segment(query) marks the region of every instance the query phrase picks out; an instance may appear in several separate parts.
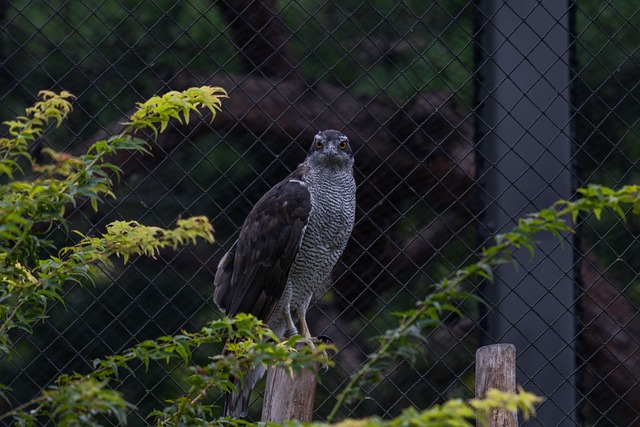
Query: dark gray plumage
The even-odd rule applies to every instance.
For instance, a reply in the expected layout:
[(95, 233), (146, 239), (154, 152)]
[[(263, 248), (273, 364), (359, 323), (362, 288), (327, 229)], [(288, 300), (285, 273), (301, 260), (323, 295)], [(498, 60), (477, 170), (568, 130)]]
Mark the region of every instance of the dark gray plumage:
[[(214, 300), (221, 310), (232, 316), (241, 312), (252, 314), (265, 322), (280, 337), (297, 333), (296, 320), (303, 338), (312, 338), (304, 316), (313, 297), (321, 295), (330, 281), (330, 274), (342, 253), (353, 228), (355, 216), (355, 182), (353, 176), (353, 152), (346, 136), (336, 130), (326, 130), (316, 134), (306, 160), (288, 176), (263, 195), (250, 212), (241, 228), (238, 239), (230, 250), (220, 261), (214, 282), (215, 287)], [(225, 414), (240, 418), (246, 415), (251, 391), (265, 371), (260, 365), (245, 376), (244, 384), (236, 383), (237, 392), (228, 395), (225, 404)]]

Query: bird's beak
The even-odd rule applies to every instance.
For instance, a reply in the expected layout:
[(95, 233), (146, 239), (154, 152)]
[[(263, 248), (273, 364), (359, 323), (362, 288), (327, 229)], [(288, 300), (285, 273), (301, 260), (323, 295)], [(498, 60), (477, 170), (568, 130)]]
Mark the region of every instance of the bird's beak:
[(325, 150), (325, 154), (329, 157), (333, 157), (338, 154), (336, 147), (332, 144), (331, 144), (327, 146)]

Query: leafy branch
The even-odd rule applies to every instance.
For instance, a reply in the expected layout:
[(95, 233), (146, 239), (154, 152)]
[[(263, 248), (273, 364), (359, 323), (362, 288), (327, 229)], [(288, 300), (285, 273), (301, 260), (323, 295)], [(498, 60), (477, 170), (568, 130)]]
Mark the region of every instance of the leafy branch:
[(15, 120), (3, 122), (8, 128), (9, 137), (0, 138), (0, 178), (6, 175), (12, 178), (15, 171), (22, 171), (17, 161), (20, 158), (30, 158), (27, 150), (29, 143), (39, 138), (46, 129), (51, 119), (55, 120), (58, 127), (72, 110), (71, 102), (75, 97), (68, 92), (64, 91), (59, 94), (49, 91), (40, 91), (38, 95), (42, 100), (25, 110), (25, 116), (19, 116)]
[[(100, 268), (110, 266), (112, 256), (122, 257), (125, 263), (133, 255), (155, 256), (163, 248), (175, 248), (202, 239), (213, 243), (213, 228), (205, 217), (179, 219), (174, 229), (144, 226), (134, 221), (118, 221), (107, 226), (105, 234), (94, 237), (75, 232), (80, 238), (78, 243), (58, 249), (56, 255), (48, 255), (54, 245), (41, 237), (56, 223), (69, 230), (65, 216), (68, 209), (75, 207), (80, 199), (88, 199), (95, 211), (103, 197), (114, 197), (112, 177), (120, 178), (120, 169), (104, 160), (109, 156), (123, 150), (147, 153), (150, 147), (147, 142), (131, 135), (138, 131), (151, 128), (156, 134), (165, 129), (172, 118), (187, 123), (191, 113), (205, 107), (215, 116), (226, 93), (223, 89), (205, 86), (166, 94), (141, 104), (121, 133), (95, 143), (82, 155), (77, 157), (49, 149), (42, 150), (51, 158), (50, 164), (36, 164), (28, 153), (28, 146), (43, 134), (52, 120), (59, 126), (72, 110), (73, 95), (67, 92), (55, 93), (46, 90), (39, 93), (40, 101), (26, 110), (25, 115), (4, 123), (8, 128), (8, 137), (0, 139), (0, 178), (9, 178), (0, 188), (0, 350), (9, 355), (13, 347), (11, 332), (18, 329), (30, 334), (33, 323), (45, 318), (49, 301), (62, 301), (62, 286), (68, 282), (82, 283), (96, 275)], [(55, 419), (59, 425), (94, 425), (95, 415), (101, 413), (114, 415), (121, 423), (125, 423), (128, 406), (119, 394), (106, 388), (111, 377), (118, 374), (115, 365), (123, 366), (134, 357), (150, 358), (175, 353), (184, 357), (186, 348), (203, 340), (201, 336), (188, 336), (188, 344), (183, 343), (181, 337), (164, 337), (157, 346), (145, 341), (126, 356), (109, 358), (90, 375), (61, 376), (56, 386), (42, 392), (37, 398), (1, 415), (0, 420), (12, 416), (21, 425), (36, 425), (39, 416)], [(31, 160), (31, 169), (36, 175), (28, 181), (13, 181), (15, 173), (24, 173), (19, 159)]]
[(433, 427), (449, 426), (472, 427), (479, 425), (488, 426), (491, 412), (500, 409), (511, 411), (519, 411), (525, 420), (529, 419), (534, 413), (535, 405), (540, 402), (541, 398), (521, 390), (514, 394), (491, 389), (487, 391), (486, 399), (473, 399), (466, 401), (459, 399), (452, 399), (440, 405), (435, 405), (428, 409), (419, 411), (414, 408), (406, 408), (397, 418), (386, 420), (376, 417), (359, 420), (347, 419), (334, 424), (322, 423), (308, 423), (292, 422), (286, 424), (290, 427), (325, 427), (330, 425), (334, 427), (401, 427), (410, 426)]
[[(47, 303), (61, 300), (61, 289), (66, 282), (82, 282), (95, 276), (101, 267), (109, 267), (113, 256), (122, 257), (124, 262), (137, 255), (154, 256), (165, 248), (175, 248), (202, 239), (213, 242), (213, 231), (207, 219), (199, 217), (178, 220), (173, 230), (144, 226), (134, 221), (121, 221), (110, 224), (102, 235), (89, 237), (75, 231), (78, 243), (57, 249), (55, 257), (50, 255), (52, 243), (39, 237), (55, 223), (67, 228), (65, 213), (81, 199), (88, 199), (95, 210), (103, 197), (114, 197), (112, 177), (120, 177), (120, 169), (104, 160), (120, 150), (147, 152), (151, 146), (134, 135), (147, 128), (157, 134), (165, 130), (171, 120), (187, 123), (191, 114), (205, 108), (215, 116), (226, 93), (220, 88), (203, 87), (168, 93), (140, 104), (120, 134), (92, 145), (86, 154), (77, 157), (45, 149), (52, 162), (46, 165), (32, 163), (32, 170), (39, 175), (29, 181), (12, 181), (0, 187), (0, 319), (0, 349), (8, 354), (12, 346), (9, 332), (20, 329), (30, 334), (33, 323), (46, 317)], [(255, 364), (284, 366), (292, 372), (315, 362), (328, 363), (321, 356), (323, 348), (296, 350), (293, 340), (279, 341), (268, 328), (251, 317), (242, 315), (232, 319), (225, 318), (211, 323), (197, 333), (183, 332), (179, 335), (143, 342), (123, 353), (96, 361), (92, 373), (61, 376), (54, 387), (45, 390), (33, 400), (0, 415), (0, 420), (11, 418), (23, 425), (37, 425), (38, 417), (48, 418), (61, 425), (95, 425), (95, 417), (100, 414), (111, 415), (124, 425), (129, 407), (120, 394), (109, 389), (109, 384), (118, 378), (122, 369), (131, 369), (135, 361), (148, 368), (152, 361), (191, 363), (194, 349), (230, 339), (223, 354), (211, 357), (207, 366), (190, 366), (189, 392), (170, 401), (166, 408), (152, 412), (151, 416), (159, 426), (196, 425), (249, 425), (243, 420), (215, 419), (209, 397), (211, 390), (229, 391), (233, 389), (232, 377), (238, 378)], [(418, 354), (416, 343), (424, 340), (424, 329), (439, 325), (446, 314), (459, 312), (455, 300), (474, 297), (463, 291), (461, 286), (468, 280), (479, 278), (491, 279), (495, 267), (511, 260), (514, 250), (524, 247), (533, 252), (535, 234), (544, 230), (560, 237), (573, 230), (563, 219), (568, 216), (575, 221), (580, 214), (592, 212), (599, 218), (603, 209), (611, 209), (623, 218), (626, 204), (631, 204), (633, 213), (640, 213), (639, 188), (633, 185), (616, 191), (603, 187), (591, 186), (580, 191), (582, 198), (572, 202), (559, 201), (550, 208), (524, 218), (509, 232), (497, 236), (494, 246), (483, 249), (477, 262), (459, 270), (435, 285), (434, 292), (410, 310), (399, 313), (399, 324), (379, 338), (379, 349), (353, 374), (329, 415), (330, 422), (342, 406), (360, 395), (362, 387), (376, 380), (391, 360), (399, 356), (413, 358)], [(451, 401), (422, 412), (408, 410), (395, 420), (346, 420), (336, 425), (471, 425), (470, 420), (485, 420), (490, 409), (502, 407), (530, 414), (536, 401), (534, 396), (522, 391), (515, 395), (493, 393), (483, 400)], [(10, 138), (2, 139), (0, 146), (0, 174), (12, 179), (15, 172), (22, 172), (18, 163), (19, 158), (29, 159), (28, 144), (42, 134), (51, 119), (59, 124), (71, 110), (71, 94), (43, 92), (39, 103), (16, 121), (8, 122)]]
[[(260, 322), (257, 323), (260, 334), (255, 334), (256, 328), (238, 328), (238, 321), (257, 321), (251, 316), (241, 314), (236, 317), (233, 330), (226, 328), (227, 339), (224, 353), (210, 357), (210, 362), (204, 366), (195, 366), (191, 368), (192, 374), (187, 378), (191, 388), (185, 395), (169, 401), (170, 405), (163, 409), (152, 412), (149, 416), (155, 419), (155, 425), (165, 427), (215, 425), (227, 424), (242, 425), (244, 421), (215, 417), (212, 404), (207, 398), (210, 390), (215, 389), (225, 392), (235, 390), (233, 379), (241, 379), (253, 366), (260, 365), (267, 367), (275, 366), (286, 369), (292, 376), (301, 369), (309, 368), (316, 364), (332, 365), (332, 361), (327, 358), (326, 351), (334, 347), (324, 344), (318, 344), (315, 348), (307, 345), (297, 346), (300, 337), (292, 337), (287, 340), (281, 340), (269, 329)], [(225, 317), (211, 324), (228, 324), (229, 319)]]
[[(97, 141), (82, 155), (77, 157), (49, 149), (43, 150), (51, 159), (50, 165), (31, 163), (32, 169), (37, 175), (30, 180), (20, 181), (12, 180), (0, 187), (0, 351), (10, 353), (12, 345), (10, 332), (16, 328), (31, 334), (31, 325), (44, 318), (49, 301), (61, 301), (62, 286), (69, 281), (80, 283), (96, 274), (101, 266), (110, 265), (110, 256), (122, 256), (125, 262), (133, 255), (145, 255), (152, 256), (165, 247), (173, 248), (202, 239), (213, 243), (213, 229), (206, 218), (200, 217), (178, 220), (176, 227), (172, 230), (144, 226), (134, 222), (114, 222), (107, 227), (107, 232), (98, 237), (82, 236), (78, 244), (61, 248), (55, 256), (49, 256), (53, 245), (41, 236), (57, 223), (68, 230), (65, 216), (68, 209), (77, 206), (78, 200), (88, 199), (95, 211), (103, 197), (114, 197), (112, 176), (120, 177), (120, 169), (106, 161), (106, 157), (119, 151), (148, 152), (150, 146), (146, 141), (133, 137), (131, 133), (147, 128), (164, 130), (172, 118), (187, 122), (190, 113), (204, 107), (214, 116), (226, 94), (223, 89), (207, 86), (179, 92), (171, 92), (140, 105), (122, 132), (106, 140)], [(27, 146), (42, 134), (52, 119), (59, 126), (71, 111), (72, 94), (43, 91), (39, 93), (41, 100), (26, 110), (25, 116), (7, 122), (9, 137), (0, 139), (0, 174), (12, 178), (15, 172), (23, 172), (18, 163), (18, 158), (31, 159)]]
[(575, 223), (580, 215), (593, 213), (599, 220), (603, 210), (608, 209), (616, 213), (620, 218), (625, 219), (625, 209), (630, 207), (633, 214), (640, 214), (640, 186), (632, 185), (616, 190), (597, 185), (591, 185), (577, 191), (582, 196), (574, 201), (560, 200), (548, 208), (519, 219), (518, 224), (506, 233), (496, 235), (494, 245), (482, 249), (478, 261), (454, 272), (451, 276), (443, 279), (434, 286), (434, 292), (423, 300), (417, 303), (415, 308), (399, 313), (399, 324), (396, 328), (388, 330), (379, 340), (379, 347), (375, 352), (369, 355), (367, 361), (352, 374), (346, 386), (337, 396), (337, 400), (328, 417), (328, 421), (333, 420), (342, 406), (362, 396), (364, 386), (377, 382), (382, 372), (389, 362), (399, 356), (408, 357), (415, 357), (418, 348), (411, 343), (424, 341), (425, 329), (441, 324), (443, 316), (450, 313), (460, 314), (454, 301), (466, 298), (476, 298), (471, 294), (462, 291), (462, 284), (474, 279), (482, 279), (493, 280), (493, 270), (498, 266), (513, 260), (513, 253), (520, 248), (525, 248), (533, 255), (535, 244), (535, 235), (541, 232), (548, 232), (558, 237), (562, 243), (564, 233), (571, 233), (575, 230), (567, 224), (566, 217)]
[[(151, 128), (156, 135), (165, 130), (170, 120), (187, 123), (191, 113), (205, 107), (215, 116), (226, 93), (221, 88), (201, 87), (155, 97), (141, 104), (121, 133), (92, 145), (85, 154), (77, 157), (49, 149), (43, 151), (52, 159), (49, 164), (30, 163), (35, 176), (29, 181), (12, 181), (15, 171), (23, 173), (16, 159), (32, 160), (27, 151), (29, 143), (42, 134), (52, 117), (59, 125), (71, 110), (70, 93), (40, 92), (42, 100), (15, 121), (8, 122), (10, 138), (3, 139), (0, 153), (4, 162), (2, 171), (11, 180), (0, 187), (0, 329), (0, 350), (7, 354), (12, 351), (11, 331), (19, 330), (29, 333), (34, 322), (45, 318), (48, 304), (52, 301), (62, 302), (62, 287), (69, 282), (82, 283), (97, 275), (101, 268), (110, 267), (113, 256), (122, 257), (124, 262), (137, 255), (156, 256), (160, 250), (179, 247), (202, 239), (213, 243), (213, 228), (206, 217), (179, 219), (173, 229), (145, 226), (135, 221), (116, 221), (107, 226), (105, 232), (97, 236), (87, 236), (73, 229), (77, 243), (57, 249), (56, 255), (49, 255), (54, 244), (41, 238), (56, 223), (68, 230), (66, 214), (69, 207), (75, 207), (79, 199), (89, 199), (95, 211), (103, 197), (114, 197), (112, 177), (119, 178), (121, 170), (104, 159), (122, 150), (147, 153), (150, 147), (145, 141), (132, 136), (136, 132)], [(152, 360), (191, 362), (193, 351), (203, 345), (233, 340), (238, 342), (228, 344), (224, 354), (212, 358), (206, 366), (193, 368), (199, 375), (192, 376), (190, 393), (173, 401), (170, 407), (153, 415), (161, 425), (172, 425), (201, 406), (200, 402), (210, 388), (233, 389), (231, 377), (238, 378), (251, 366), (257, 363), (287, 367), (292, 372), (315, 362), (330, 363), (322, 353), (326, 346), (296, 349), (294, 340), (279, 341), (271, 330), (251, 316), (241, 315), (234, 319), (225, 318), (210, 324), (197, 333), (185, 333), (142, 342), (120, 355), (110, 356), (94, 362), (94, 370), (88, 374), (61, 375), (54, 385), (31, 400), (0, 415), (0, 420), (12, 419), (20, 425), (38, 425), (44, 417), (62, 426), (96, 425), (96, 417), (101, 414), (113, 417), (123, 425), (130, 407), (119, 393), (109, 389), (110, 382), (119, 379), (119, 370), (130, 369), (133, 362), (142, 362), (147, 369)]]
[(0, 316), (2, 320), (0, 327), (0, 350), (9, 354), (12, 344), (9, 335), (10, 331), (17, 328), (31, 334), (31, 324), (36, 320), (43, 319), (49, 300), (60, 300), (60, 292), (65, 283), (71, 281), (79, 283), (96, 275), (101, 267), (111, 266), (110, 258), (114, 255), (123, 256), (125, 263), (131, 255), (142, 255), (153, 256), (160, 250), (168, 246), (174, 248), (187, 243), (195, 243), (196, 239), (200, 238), (213, 243), (213, 229), (205, 217), (194, 217), (183, 220), (179, 220), (175, 228), (168, 230), (143, 226), (134, 221), (113, 223), (107, 226), (107, 232), (99, 237), (85, 237), (75, 245), (62, 248), (57, 255), (40, 261), (35, 269), (29, 269), (19, 262), (3, 269), (2, 284), (3, 302), (0, 306)]
[(162, 411), (155, 411), (149, 416), (156, 417), (158, 425), (166, 426), (183, 425), (186, 418), (194, 426), (206, 420), (196, 414), (210, 415), (211, 404), (201, 403), (207, 396), (207, 392), (213, 388), (228, 392), (233, 386), (232, 378), (242, 377), (249, 367), (256, 364), (285, 367), (292, 372), (309, 366), (313, 363), (330, 363), (322, 351), (328, 349), (325, 344), (313, 349), (308, 346), (296, 348), (296, 340), (281, 340), (263, 323), (251, 315), (240, 314), (234, 318), (226, 317), (213, 321), (196, 333), (184, 332), (175, 336), (166, 336), (153, 340), (144, 341), (118, 355), (111, 356), (93, 361), (94, 370), (88, 374), (61, 375), (55, 385), (30, 401), (0, 415), (0, 421), (11, 418), (19, 420), (25, 425), (37, 425), (37, 417), (45, 417), (56, 421), (59, 426), (90, 425), (95, 421), (93, 414), (103, 413), (114, 417), (122, 424), (126, 424), (126, 412), (130, 407), (119, 394), (107, 389), (110, 382), (119, 379), (121, 369), (131, 369), (132, 362), (141, 362), (148, 369), (152, 361), (191, 363), (194, 349), (207, 345), (237, 341), (237, 345), (227, 345), (224, 353), (211, 357), (208, 365), (193, 367), (194, 375), (190, 377), (191, 389), (187, 394), (172, 401), (172, 405)]
[(137, 103), (138, 110), (130, 117), (130, 121), (125, 123), (127, 125), (126, 132), (144, 129), (152, 129), (156, 136), (164, 131), (172, 118), (183, 124), (188, 124), (191, 113), (201, 114), (198, 109), (204, 107), (210, 111), (213, 119), (217, 112), (221, 110), (221, 100), (227, 97), (226, 91), (219, 87), (204, 86), (199, 88), (189, 88), (182, 92), (171, 91), (161, 96), (155, 96), (143, 103)]

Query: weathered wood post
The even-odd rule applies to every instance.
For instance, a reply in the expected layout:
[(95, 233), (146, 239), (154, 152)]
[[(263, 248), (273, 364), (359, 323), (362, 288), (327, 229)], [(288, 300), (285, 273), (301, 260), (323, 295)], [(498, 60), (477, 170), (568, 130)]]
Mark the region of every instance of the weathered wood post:
[[(516, 393), (516, 349), (514, 345), (510, 344), (495, 344), (493, 345), (483, 346), (476, 351), (476, 377), (475, 392), (476, 398), (484, 398), (489, 389), (497, 389), (504, 392)], [(517, 412), (502, 410), (496, 410), (491, 412), (488, 427), (517, 427), (518, 423)]]
[(297, 372), (293, 378), (285, 368), (269, 368), (267, 375), (261, 419), (264, 423), (268, 421), (280, 423), (286, 420), (297, 420), (305, 422), (312, 421), (317, 381), (317, 365), (312, 369), (304, 369)]

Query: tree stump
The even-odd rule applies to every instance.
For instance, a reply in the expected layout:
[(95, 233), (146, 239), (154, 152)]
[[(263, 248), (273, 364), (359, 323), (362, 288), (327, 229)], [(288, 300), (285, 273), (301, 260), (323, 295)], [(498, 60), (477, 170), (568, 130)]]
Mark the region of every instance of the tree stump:
[(269, 368), (267, 375), (261, 421), (281, 423), (287, 420), (296, 420), (307, 422), (312, 420), (317, 382), (317, 365), (312, 369), (304, 369), (292, 375), (284, 368)]
[[(476, 352), (476, 381), (475, 392), (476, 398), (481, 399), (486, 397), (486, 394), (489, 389), (496, 389), (500, 391), (514, 393), (516, 392), (516, 349), (514, 345), (510, 344), (495, 344), (479, 348)], [(492, 411), (489, 420), (488, 427), (517, 427), (518, 423), (517, 412), (502, 409)]]

